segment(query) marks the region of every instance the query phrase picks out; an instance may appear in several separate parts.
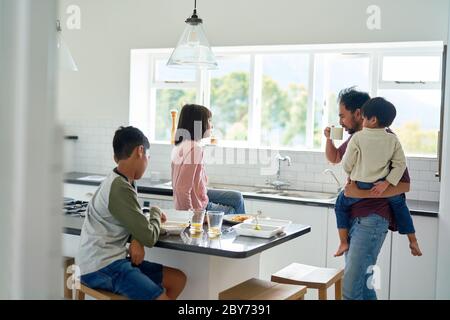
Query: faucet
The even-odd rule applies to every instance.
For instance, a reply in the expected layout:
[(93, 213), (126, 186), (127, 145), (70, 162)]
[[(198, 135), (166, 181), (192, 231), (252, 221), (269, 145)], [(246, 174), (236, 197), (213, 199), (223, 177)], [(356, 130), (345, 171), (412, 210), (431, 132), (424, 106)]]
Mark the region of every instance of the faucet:
[(343, 188), (342, 188), (341, 184), (335, 174), (333, 170), (329, 169), (327, 169), (323, 171), (323, 174), (328, 174), (332, 176), (336, 182), (338, 186), (337, 193), (340, 193), (341, 192)]
[(275, 155), (275, 160), (278, 160), (277, 179), (271, 182), (267, 181), (266, 184), (268, 184), (274, 187), (275, 187), (275, 189), (279, 190), (284, 186), (288, 186), (291, 184), (290, 183), (280, 180), (281, 174), (281, 162), (283, 161), (287, 161), (289, 167), (290, 165), (291, 167), (291, 158), (288, 156), (281, 156), (278, 152), (276, 156)]

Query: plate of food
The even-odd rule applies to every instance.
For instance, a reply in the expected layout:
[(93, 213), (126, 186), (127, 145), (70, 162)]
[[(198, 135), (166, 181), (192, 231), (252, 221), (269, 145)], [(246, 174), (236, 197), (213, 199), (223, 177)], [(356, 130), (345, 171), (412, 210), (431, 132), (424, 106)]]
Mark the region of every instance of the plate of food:
[(230, 224), (236, 224), (241, 223), (248, 219), (250, 219), (254, 217), (254, 215), (250, 214), (228, 214), (230, 215), (225, 215), (223, 219), (224, 221)]

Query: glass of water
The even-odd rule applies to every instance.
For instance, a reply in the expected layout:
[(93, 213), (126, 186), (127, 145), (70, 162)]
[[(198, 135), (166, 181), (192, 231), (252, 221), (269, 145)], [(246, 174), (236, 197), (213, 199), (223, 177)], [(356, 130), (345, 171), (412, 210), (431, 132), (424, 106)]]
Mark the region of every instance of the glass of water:
[(221, 229), (224, 215), (224, 211), (207, 211), (206, 218), (207, 218), (208, 228), (208, 236), (212, 238), (221, 235)]

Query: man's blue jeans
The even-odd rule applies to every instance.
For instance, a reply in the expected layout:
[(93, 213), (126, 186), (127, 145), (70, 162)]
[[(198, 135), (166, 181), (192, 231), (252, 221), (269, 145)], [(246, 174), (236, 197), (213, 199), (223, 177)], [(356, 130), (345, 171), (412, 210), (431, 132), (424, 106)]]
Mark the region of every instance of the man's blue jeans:
[(243, 196), (240, 192), (228, 190), (208, 189), (207, 194), (209, 199), (209, 203), (207, 205), (206, 210), (215, 211), (224, 211), (225, 214), (245, 214), (245, 209)]
[[(392, 210), (399, 233), (404, 234), (415, 233), (413, 222), (408, 208), (406, 204), (406, 198), (404, 194), (399, 195), (387, 198), (387, 199)], [(350, 229), (350, 210), (352, 205), (362, 200), (361, 198), (355, 198), (345, 197), (343, 190), (339, 195), (336, 201), (335, 208), (337, 227), (340, 229)], [(358, 188), (366, 190), (369, 190), (375, 185), (371, 183), (357, 182)]]
[(352, 219), (349, 234), (349, 249), (345, 254), (345, 265), (343, 285), (343, 297), (347, 300), (376, 300), (377, 298), (375, 290), (372, 286), (373, 276), (373, 269), (376, 265), (377, 259), (385, 239), (388, 229), (389, 224), (386, 219), (376, 214), (372, 214), (366, 217), (359, 217)]

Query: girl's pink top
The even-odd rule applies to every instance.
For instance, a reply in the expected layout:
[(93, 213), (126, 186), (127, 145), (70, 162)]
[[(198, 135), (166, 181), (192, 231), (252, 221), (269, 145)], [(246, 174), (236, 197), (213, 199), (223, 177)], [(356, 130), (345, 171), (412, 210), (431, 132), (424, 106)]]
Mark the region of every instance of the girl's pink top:
[(209, 200), (207, 194), (207, 178), (203, 162), (203, 148), (195, 141), (188, 140), (182, 142), (172, 150), (171, 161), (172, 183), (175, 210), (190, 210), (188, 209), (200, 210), (205, 209)]

